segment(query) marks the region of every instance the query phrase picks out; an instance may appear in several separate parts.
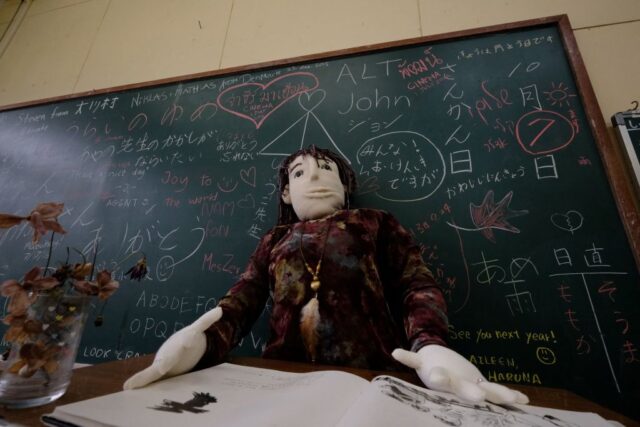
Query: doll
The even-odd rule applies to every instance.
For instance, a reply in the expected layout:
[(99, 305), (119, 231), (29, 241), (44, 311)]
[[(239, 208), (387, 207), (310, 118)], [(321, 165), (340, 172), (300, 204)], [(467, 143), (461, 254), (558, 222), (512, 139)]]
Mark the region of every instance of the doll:
[(473, 364), (445, 346), (448, 324), (443, 294), (421, 257), (419, 248), (405, 229), (388, 212), (372, 209), (350, 209), (349, 198), (356, 186), (355, 174), (349, 164), (333, 152), (312, 146), (292, 154), (283, 161), (280, 172), (280, 206), (277, 225), (262, 238), (241, 277), (215, 308), (169, 338), (160, 348), (151, 366), (125, 381), (124, 389), (141, 387), (155, 380), (218, 364), (249, 330), (262, 312), (268, 297), (274, 301), (270, 321), (270, 335), (262, 357), (340, 365), (379, 370), (401, 369), (403, 364), (415, 369), (427, 387), (443, 391), (450, 391), (462, 398), (473, 401), (489, 400), (498, 403), (527, 403), (527, 398), (523, 394), (486, 380)]

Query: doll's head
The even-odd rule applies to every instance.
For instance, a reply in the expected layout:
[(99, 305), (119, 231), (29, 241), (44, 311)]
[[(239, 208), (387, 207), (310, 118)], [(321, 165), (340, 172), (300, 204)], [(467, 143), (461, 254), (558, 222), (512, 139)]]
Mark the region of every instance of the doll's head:
[(290, 155), (282, 162), (279, 173), (280, 183), (279, 188), (281, 195), (279, 207), (278, 225), (289, 224), (300, 220), (319, 219), (345, 207), (349, 207), (349, 197), (355, 191), (356, 185), (355, 173), (348, 163), (336, 153), (312, 145)]

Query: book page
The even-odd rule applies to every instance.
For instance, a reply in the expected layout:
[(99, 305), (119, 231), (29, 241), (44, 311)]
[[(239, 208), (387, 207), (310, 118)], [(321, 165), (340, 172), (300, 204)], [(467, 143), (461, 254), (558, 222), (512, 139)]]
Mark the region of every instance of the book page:
[(141, 389), (129, 390), (58, 407), (54, 411), (55, 418), (90, 426), (187, 426), (191, 427), (221, 425), (226, 427), (257, 426), (298, 427), (302, 425), (312, 427), (323, 427), (335, 425), (369, 382), (354, 375), (336, 371), (322, 371), (302, 374), (226, 364), (168, 379)]
[(351, 407), (338, 426), (343, 427), (429, 426), (442, 427), (461, 426), (542, 427), (612, 427), (609, 423), (597, 414), (582, 412), (565, 411), (526, 405), (496, 405), (484, 402), (477, 404), (466, 402), (449, 393), (443, 393), (418, 387), (393, 377), (383, 376), (376, 378)]

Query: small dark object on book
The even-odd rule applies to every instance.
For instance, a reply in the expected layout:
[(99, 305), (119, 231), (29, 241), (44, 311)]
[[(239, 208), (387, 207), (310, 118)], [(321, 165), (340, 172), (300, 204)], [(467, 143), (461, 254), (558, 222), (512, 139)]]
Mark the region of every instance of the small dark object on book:
[(199, 413), (208, 412), (208, 410), (198, 409), (208, 404), (217, 402), (216, 398), (208, 393), (203, 393), (193, 392), (193, 398), (183, 403), (164, 399), (162, 405), (158, 406), (150, 407), (150, 409), (176, 413), (181, 413), (185, 411), (193, 413)]

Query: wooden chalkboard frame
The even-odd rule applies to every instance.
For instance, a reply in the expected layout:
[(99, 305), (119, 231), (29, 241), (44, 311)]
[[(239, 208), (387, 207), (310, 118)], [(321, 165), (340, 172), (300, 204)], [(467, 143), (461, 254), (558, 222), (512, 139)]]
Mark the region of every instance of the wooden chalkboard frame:
[(625, 121), (627, 119), (640, 119), (640, 111), (629, 111), (618, 113), (612, 116), (612, 123), (619, 139), (620, 144), (624, 152), (625, 158), (627, 163), (637, 196), (640, 197), (640, 151), (637, 151), (633, 143)]
[(13, 104), (0, 107), (0, 112), (26, 107), (119, 91), (144, 88), (211, 77), (220, 77), (233, 74), (327, 59), (337, 59), (358, 54), (389, 50), (437, 41), (444, 41), (467, 38), (491, 33), (553, 25), (557, 26), (582, 103), (611, 187), (635, 260), (639, 272), (640, 270), (640, 215), (634, 201), (632, 184), (624, 172), (624, 161), (614, 146), (607, 132), (604, 119), (591, 84), (567, 15), (557, 15), (548, 17), (452, 32), (436, 35), (402, 40), (298, 57), (181, 76), (84, 92)]

